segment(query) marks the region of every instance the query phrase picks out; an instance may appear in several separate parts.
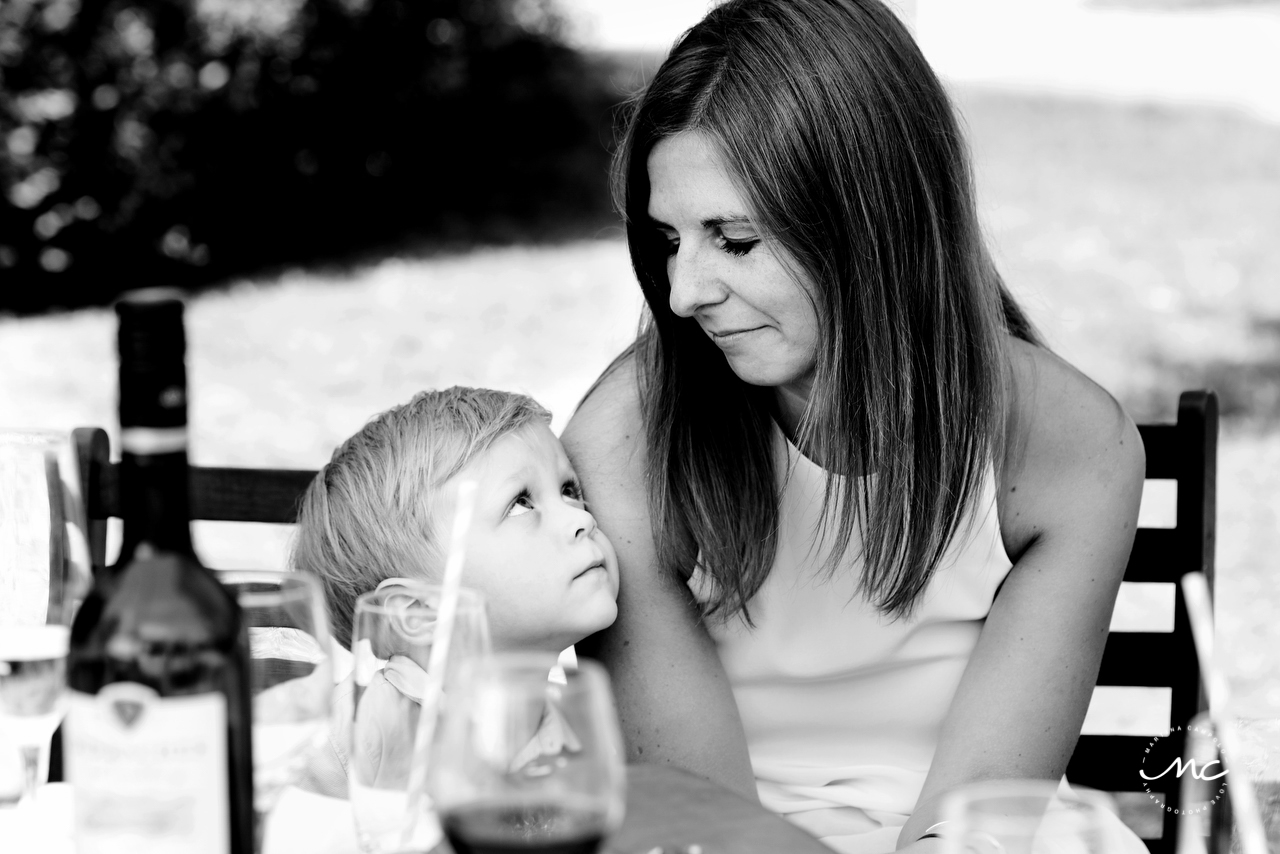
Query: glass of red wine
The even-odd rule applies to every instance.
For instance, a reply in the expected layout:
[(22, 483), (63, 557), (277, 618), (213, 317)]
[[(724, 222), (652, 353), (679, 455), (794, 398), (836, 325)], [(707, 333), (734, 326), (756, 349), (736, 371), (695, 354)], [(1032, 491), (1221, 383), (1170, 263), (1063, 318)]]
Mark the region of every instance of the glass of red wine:
[(625, 757), (608, 677), (597, 663), (581, 659), (575, 668), (561, 671), (553, 654), (507, 652), (473, 662), (453, 692), (444, 699), (428, 766), (428, 785), (445, 833), (456, 854), (492, 854), (521, 851), (555, 854), (594, 854), (622, 821), (625, 805)]

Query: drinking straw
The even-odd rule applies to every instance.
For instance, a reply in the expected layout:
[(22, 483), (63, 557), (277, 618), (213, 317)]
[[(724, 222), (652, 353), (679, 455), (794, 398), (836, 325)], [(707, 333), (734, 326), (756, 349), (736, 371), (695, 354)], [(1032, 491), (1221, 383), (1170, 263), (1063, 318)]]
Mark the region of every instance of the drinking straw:
[[(1205, 575), (1199, 571), (1182, 576), (1181, 584), (1209, 703), (1209, 714), (1220, 741), (1220, 748), (1230, 768), (1232, 758), (1241, 756), (1235, 730), (1227, 719), (1226, 709), (1229, 701), (1229, 688), (1225, 676), (1216, 666), (1214, 656), (1214, 621), (1208, 585)], [(1229, 780), (1237, 794), (1230, 799), (1240, 840), (1241, 854), (1268, 854), (1267, 839), (1252, 781), (1247, 774), (1238, 774)]]
[(412, 755), (406, 820), (400, 842), (401, 848), (407, 848), (413, 836), (426, 799), (427, 754), (433, 739), (439, 712), (444, 679), (460, 590), (460, 583), (465, 557), (465, 543), (475, 504), (476, 482), (464, 479), (459, 485), (454, 519), (444, 571), (434, 637), (428, 661), (426, 684)]

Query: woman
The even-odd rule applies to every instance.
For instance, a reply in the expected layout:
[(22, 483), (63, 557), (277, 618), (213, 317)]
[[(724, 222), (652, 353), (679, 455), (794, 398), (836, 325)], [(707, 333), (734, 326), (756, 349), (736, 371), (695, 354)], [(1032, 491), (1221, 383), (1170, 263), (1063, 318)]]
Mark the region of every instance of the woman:
[(964, 143), (946, 95), (899, 20), (876, 0), (730, 0), (685, 34), (635, 103), (617, 159), (617, 195), (650, 317), (636, 344), (599, 380), (562, 437), (598, 519), (617, 547), (622, 578), (618, 621), (583, 651), (608, 663), (632, 760), (676, 764), (755, 797), (843, 852), (935, 848), (940, 797), (959, 784), (989, 778), (1061, 778), (1085, 716), (1135, 526), (1145, 460), (1135, 426), (1111, 397), (1043, 347), (999, 278), (980, 237)]

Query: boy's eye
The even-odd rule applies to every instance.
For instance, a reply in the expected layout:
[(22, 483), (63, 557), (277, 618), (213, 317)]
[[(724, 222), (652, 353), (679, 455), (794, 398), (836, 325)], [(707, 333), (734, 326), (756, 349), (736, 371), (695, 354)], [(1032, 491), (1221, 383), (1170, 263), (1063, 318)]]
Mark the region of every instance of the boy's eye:
[(569, 499), (585, 506), (585, 502), (582, 490), (577, 481), (566, 481), (562, 488), (562, 494)]
[(513, 501), (508, 511), (508, 516), (517, 516), (532, 511), (534, 507), (531, 495), (527, 490), (522, 490)]

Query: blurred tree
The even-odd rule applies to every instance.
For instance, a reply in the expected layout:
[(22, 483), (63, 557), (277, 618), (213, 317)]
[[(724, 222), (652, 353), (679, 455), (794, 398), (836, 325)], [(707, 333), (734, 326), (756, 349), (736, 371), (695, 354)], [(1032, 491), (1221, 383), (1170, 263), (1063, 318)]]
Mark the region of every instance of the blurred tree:
[(496, 230), (602, 215), (608, 206), (605, 176), (610, 108), (616, 99), (603, 66), (565, 46), (562, 20), (549, 0), (1, 0), (0, 25), (0, 310), (27, 311), (105, 301), (124, 289), (150, 284), (199, 285), (272, 264), (321, 260), (422, 235), (453, 237), (492, 236)]

